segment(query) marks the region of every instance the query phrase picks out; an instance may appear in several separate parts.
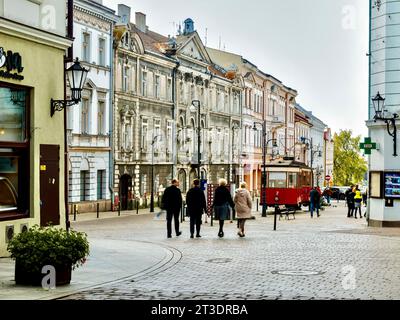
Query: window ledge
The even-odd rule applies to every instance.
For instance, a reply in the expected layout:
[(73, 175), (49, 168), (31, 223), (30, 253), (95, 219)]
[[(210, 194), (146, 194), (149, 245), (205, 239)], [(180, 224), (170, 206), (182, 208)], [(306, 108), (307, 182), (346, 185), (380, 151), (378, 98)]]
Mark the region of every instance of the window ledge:
[(28, 213), (23, 213), (25, 214), (14, 212), (9, 212), (7, 213), (0, 213), (0, 221), (18, 220), (19, 219), (28, 218), (30, 217)]

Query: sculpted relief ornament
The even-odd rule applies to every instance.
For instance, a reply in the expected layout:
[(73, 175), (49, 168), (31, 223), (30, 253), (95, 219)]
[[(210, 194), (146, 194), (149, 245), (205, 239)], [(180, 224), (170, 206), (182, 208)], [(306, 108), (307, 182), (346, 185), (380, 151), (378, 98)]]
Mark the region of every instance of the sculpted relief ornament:
[(103, 31), (109, 32), (110, 30), (110, 23), (102, 20), (99, 18), (90, 14), (88, 13), (90, 12), (80, 11), (83, 9), (76, 7), (74, 7), (74, 20), (79, 21), (77, 22), (82, 22), (96, 28), (98, 28)]

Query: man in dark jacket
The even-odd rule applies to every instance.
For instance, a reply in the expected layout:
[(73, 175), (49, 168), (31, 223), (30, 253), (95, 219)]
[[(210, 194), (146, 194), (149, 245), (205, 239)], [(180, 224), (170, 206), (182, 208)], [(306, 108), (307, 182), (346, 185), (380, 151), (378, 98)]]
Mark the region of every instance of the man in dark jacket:
[(353, 191), (354, 187), (353, 184), (345, 193), (347, 205), (348, 207), (348, 212), (347, 217), (352, 217), (354, 212), (355, 206), (354, 200), (355, 192)]
[(190, 238), (194, 238), (194, 228), (196, 224), (196, 237), (199, 238), (201, 237), (200, 232), (200, 228), (202, 221), (202, 216), (203, 212), (207, 212), (206, 200), (203, 192), (200, 187), (200, 180), (196, 178), (193, 182), (193, 187), (187, 193), (186, 197), (186, 201), (188, 213), (190, 217), (190, 231), (191, 235)]
[(176, 236), (180, 236), (182, 231), (179, 231), (179, 215), (181, 210), (182, 204), (182, 199), (181, 190), (177, 187), (179, 187), (179, 180), (173, 178), (171, 186), (165, 189), (162, 199), (163, 209), (167, 211), (167, 237), (170, 238), (172, 237), (172, 218), (174, 218), (174, 224), (175, 228)]
[(320, 216), (319, 212), (320, 198), (320, 194), (316, 187), (314, 187), (310, 192), (310, 208), (311, 218), (313, 218), (313, 213), (316, 208), (318, 218)]

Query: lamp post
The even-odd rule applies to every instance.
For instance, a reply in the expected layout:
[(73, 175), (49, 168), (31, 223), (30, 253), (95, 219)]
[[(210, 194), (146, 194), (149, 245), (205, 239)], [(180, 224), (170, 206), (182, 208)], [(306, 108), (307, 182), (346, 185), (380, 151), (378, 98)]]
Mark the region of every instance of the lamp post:
[(201, 155), (200, 151), (201, 145), (201, 114), (200, 109), (201, 105), (199, 100), (193, 100), (192, 103), (191, 108), (191, 112), (198, 112), (198, 118), (197, 135), (198, 139), (197, 144), (198, 144), (197, 153), (198, 162), (197, 166), (198, 170), (198, 179), (201, 179), (200, 173), (201, 159)]
[[(270, 141), (274, 141), (273, 147), (277, 146), (276, 139), (269, 139), (267, 142), (266, 138), (267, 134), (266, 129), (266, 121), (265, 119), (262, 125), (263, 144), (262, 148), (263, 150), (262, 163), (263, 161), (262, 186), (262, 191), (261, 189), (262, 198), (261, 196), (263, 208), (262, 206), (262, 217), (266, 217), (267, 215), (267, 211), (266, 196), (265, 192), (267, 179), (266, 178), (266, 162), (267, 150), (267, 146)], [(257, 132), (257, 125), (261, 123), (258, 123), (254, 122), (253, 130)]]
[(156, 135), (158, 136), (154, 136), (152, 142), (151, 141), (152, 149), (152, 156), (151, 175), (151, 191), (150, 208), (150, 212), (153, 213), (154, 211), (154, 145), (157, 140), (157, 138), (160, 136)]
[[(388, 110), (384, 110), (384, 108), (385, 98), (382, 97), (378, 91), (377, 95), (373, 98), (372, 97), (373, 105), (373, 106), (375, 110), (374, 122), (378, 121), (376, 120), (381, 120), (385, 122), (387, 126), (387, 131), (390, 136), (393, 137), (393, 156), (397, 158), (397, 134), (396, 121), (399, 117), (399, 115), (395, 113), (394, 112), (392, 117), (385, 117), (385, 112)], [(392, 132), (391, 128), (392, 126), (393, 130)]]
[(237, 130), (241, 127), (236, 123), (234, 123), (232, 127), (232, 152), (231, 157), (232, 155), (232, 160), (230, 165), (231, 167), (229, 171), (229, 183), (234, 182), (233, 175), (233, 163), (235, 155), (234, 149), (235, 139), (234, 141), (235, 135), (235, 130)]
[(71, 98), (73, 99), (67, 100), (55, 100), (51, 99), (51, 105), (50, 112), (52, 118), (55, 112), (56, 111), (62, 111), (65, 107), (74, 105), (81, 101), (81, 93), (86, 80), (87, 75), (89, 70), (81, 66), (78, 57), (74, 62), (66, 71), (66, 73), (70, 87), (71, 91)]

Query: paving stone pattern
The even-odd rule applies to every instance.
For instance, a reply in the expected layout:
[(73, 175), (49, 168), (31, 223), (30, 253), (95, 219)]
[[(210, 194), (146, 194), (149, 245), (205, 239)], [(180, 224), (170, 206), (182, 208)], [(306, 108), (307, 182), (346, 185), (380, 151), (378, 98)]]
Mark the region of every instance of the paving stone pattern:
[[(347, 210), (342, 204), (323, 210), (321, 217), (311, 219), (307, 213), (297, 214), (295, 220), (278, 220), (278, 230), (273, 232), (273, 217), (262, 218), (255, 211), (256, 219), (248, 221), (246, 227), (246, 237), (240, 239), (237, 235), (236, 223), (228, 223), (225, 228), (225, 236), (222, 240), (217, 237), (218, 229), (216, 222), (212, 228), (209, 223), (202, 225), (202, 239), (189, 239), (189, 221), (182, 223), (183, 236), (166, 239), (165, 221), (154, 220), (152, 215), (145, 215), (78, 223), (74, 225), (76, 229), (87, 232), (89, 236), (94, 238), (119, 239), (151, 242), (171, 249), (175, 256), (170, 263), (155, 272), (93, 288), (62, 299), (217, 299), (267, 299), (400, 299), (400, 231), (396, 229), (376, 231), (367, 227), (364, 219), (350, 219), (346, 217)], [(354, 270), (355, 278), (350, 276)]]

